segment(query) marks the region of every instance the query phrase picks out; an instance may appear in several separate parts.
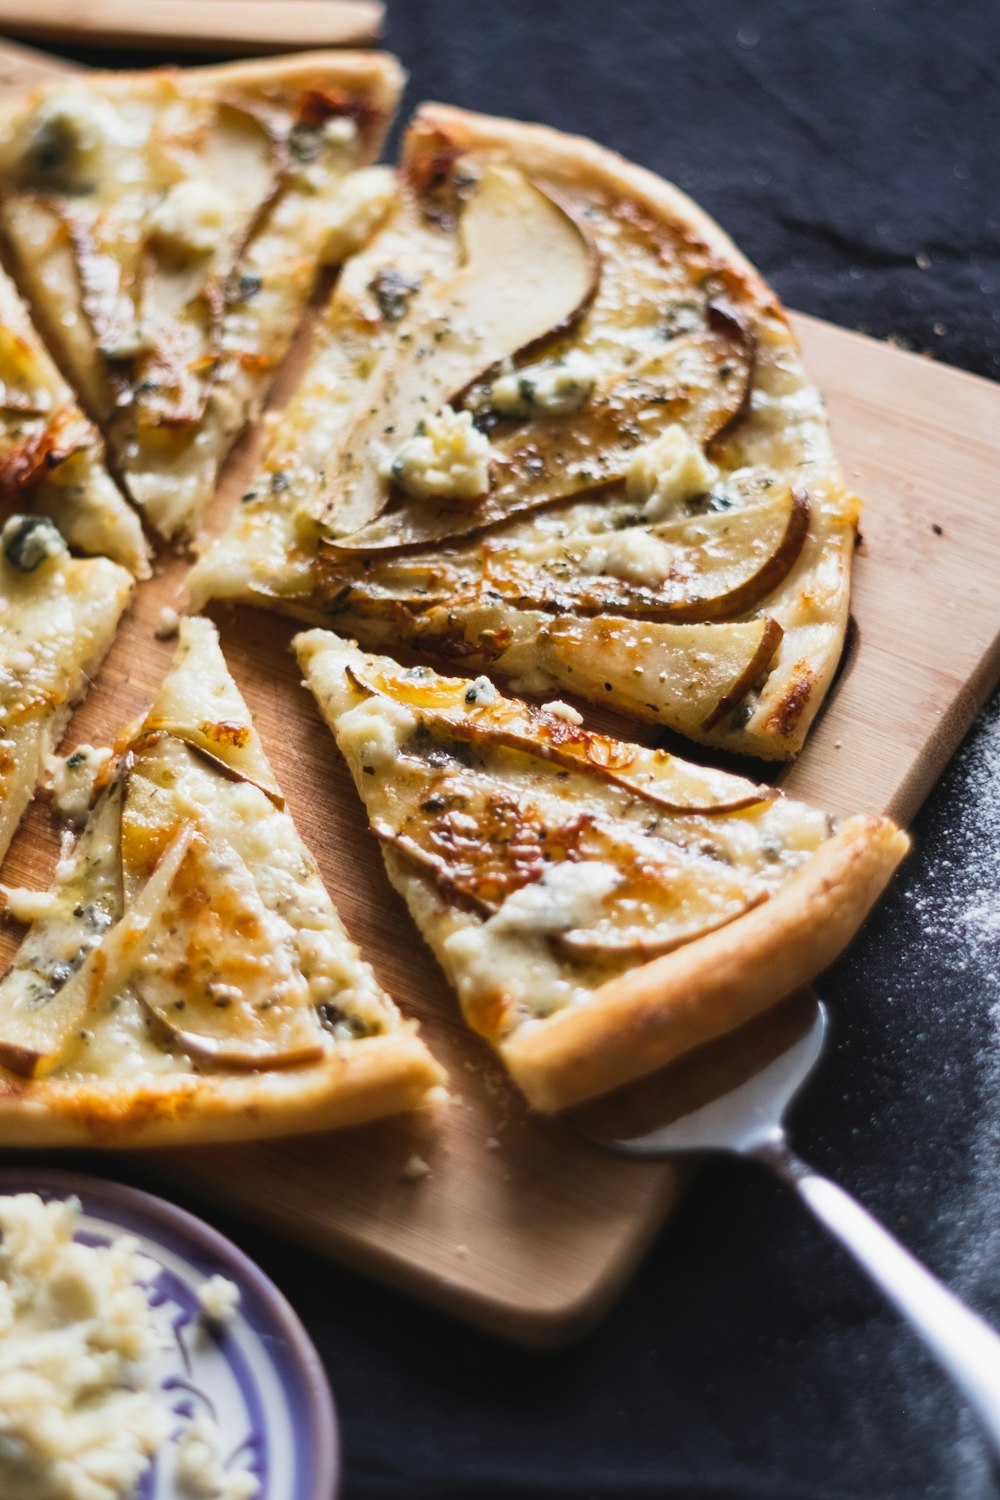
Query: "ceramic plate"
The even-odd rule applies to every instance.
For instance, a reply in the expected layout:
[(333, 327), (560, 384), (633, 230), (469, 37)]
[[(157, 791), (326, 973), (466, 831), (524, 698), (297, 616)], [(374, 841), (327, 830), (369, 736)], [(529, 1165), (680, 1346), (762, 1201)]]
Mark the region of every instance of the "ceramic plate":
[[(333, 1401), (319, 1357), (293, 1309), (267, 1276), (231, 1242), (191, 1214), (145, 1192), (94, 1177), (25, 1169), (0, 1173), (0, 1193), (34, 1191), (44, 1198), (76, 1196), (83, 1204), (78, 1239), (89, 1244), (105, 1243), (122, 1231), (138, 1238), (142, 1252), (161, 1266), (149, 1297), (166, 1346), (153, 1365), (153, 1379), (176, 1420), (135, 1500), (182, 1500), (174, 1479), (175, 1441), (190, 1417), (199, 1410), (214, 1419), (222, 1434), (220, 1448), (227, 1470), (248, 1470), (259, 1480), (259, 1500), (332, 1500), (338, 1490), (339, 1450)], [(236, 1283), (242, 1295), (239, 1310), (222, 1328), (211, 1329), (199, 1315), (198, 1288), (216, 1272)]]

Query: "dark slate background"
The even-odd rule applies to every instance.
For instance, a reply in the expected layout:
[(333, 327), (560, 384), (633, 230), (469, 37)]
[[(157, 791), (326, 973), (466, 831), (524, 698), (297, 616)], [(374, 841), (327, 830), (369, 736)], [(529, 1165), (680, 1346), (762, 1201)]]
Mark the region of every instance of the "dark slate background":
[[(277, 1281), (301, 1312), (327, 1363), (343, 1420), (348, 1500), (607, 1500), (620, 1496), (707, 1500), (981, 1500), (995, 1493), (977, 1427), (916, 1341), (785, 1191), (738, 1163), (706, 1169), (617, 1309), (580, 1348), (545, 1356), (510, 1350), (240, 1224), (222, 1223)], [(985, 376), (1000, 377), (1000, 167), (1000, 13), (993, 4), (926, 0), (685, 0), (574, 0), (394, 0), (386, 38), (412, 73), (407, 105), (428, 96), (591, 134), (677, 182), (721, 221), (791, 306), (899, 342)], [(821, 986), (835, 1016), (833, 1046), (794, 1121), (800, 1151), (855, 1193), (980, 1311), (1000, 1324), (1000, 703), (996, 699), (915, 825), (917, 851), (859, 940)]]

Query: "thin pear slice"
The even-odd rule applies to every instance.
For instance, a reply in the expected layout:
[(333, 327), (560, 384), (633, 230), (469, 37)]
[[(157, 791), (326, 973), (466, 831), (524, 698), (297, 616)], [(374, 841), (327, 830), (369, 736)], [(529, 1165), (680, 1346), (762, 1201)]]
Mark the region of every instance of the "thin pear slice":
[(389, 460), (420, 422), (489, 367), (550, 334), (564, 331), (588, 304), (597, 280), (596, 252), (584, 223), (551, 194), (511, 168), (488, 166), (460, 221), (465, 260), (449, 280), (432, 283), (417, 296), (393, 355), (382, 360), (358, 400), (358, 419), (326, 473), (330, 499), (326, 523), (338, 535), (350, 534), (380, 515), (390, 496), (390, 483), (379, 460)]
[(752, 876), (720, 865), (692, 848), (685, 848), (622, 826), (616, 826), (570, 802), (559, 805), (553, 799), (514, 793), (490, 775), (464, 771), (425, 778), (421, 787), (398, 783), (392, 822), (373, 817), (373, 832), (430, 878), (447, 901), (488, 918), (502, 911), (507, 898), (542, 880), (558, 865), (594, 862), (613, 868), (616, 878), (586, 931), (567, 923), (548, 937), (571, 957), (636, 960), (667, 951), (730, 920), (767, 898)]
[(606, 616), (578, 620), (566, 616), (554, 619), (540, 644), (539, 661), (572, 691), (599, 701), (611, 680), (616, 708), (694, 735), (720, 723), (766, 675), (783, 637), (781, 626), (768, 615), (747, 623), (673, 625), (621, 620)]
[[(457, 508), (444, 502), (404, 500), (398, 507), (348, 537), (345, 517), (335, 519), (338, 535), (330, 541), (335, 550), (367, 552), (406, 548), (479, 533), (514, 516), (623, 479), (634, 459), (638, 442), (651, 442), (668, 426), (680, 422), (697, 442), (706, 447), (728, 431), (746, 407), (755, 359), (755, 342), (745, 319), (720, 304), (709, 304), (704, 320), (686, 337), (669, 341), (642, 362), (613, 372), (578, 411), (525, 424), (506, 424), (507, 434), (493, 436), (492, 489), (478, 503)], [(361, 525), (358, 513), (349, 513), (349, 519)]]
[(241, 781), (260, 790), (279, 811), (285, 808), (285, 800), (272, 777), (262, 782), (246, 769), (245, 762), (258, 769), (254, 764), (255, 756), (247, 754), (249, 738), (246, 725), (225, 722), (205, 721), (195, 724), (187, 724), (151, 713), (131, 743), (135, 750), (165, 734), (179, 740), (205, 759), (229, 779)]
[(157, 919), (166, 904), (170, 889), (196, 834), (193, 824), (182, 823), (160, 858), (155, 870), (131, 905), (60, 988), (44, 998), (34, 998), (32, 989), (7, 994), (0, 1025), (0, 1065), (25, 1078), (41, 1077), (60, 1063), (70, 1038), (80, 1027), (90, 1010), (101, 1007), (128, 982), (157, 928)]
[[(141, 1003), (188, 1053), (226, 1067), (251, 1068), (296, 1065), (316, 1059), (324, 1053), (323, 1037), (307, 983), (297, 965), (290, 931), (261, 901), (249, 870), (234, 849), (216, 835), (191, 846), (160, 914), (155, 946), (133, 979)], [(228, 952), (223, 975), (217, 961), (233, 933), (240, 935), (238, 953)]]
[(323, 566), (329, 612), (377, 613), (396, 601), (414, 610), (479, 601), (488, 594), (516, 607), (582, 615), (610, 614), (683, 623), (734, 618), (752, 610), (783, 581), (799, 556), (809, 526), (810, 506), (804, 491), (786, 489), (758, 505), (645, 527), (632, 527), (610, 533), (571, 535), (538, 543), (481, 545), (456, 553), (422, 554), (356, 559), (326, 554)]
[(499, 604), (465, 606), (458, 604), (417, 613), (396, 605), (384, 618), (353, 617), (349, 609), (337, 613), (337, 626), (356, 635), (374, 649), (394, 649), (403, 641), (424, 655), (471, 670), (531, 683), (530, 692), (550, 694), (556, 688), (600, 704), (613, 703), (616, 710), (698, 740), (740, 706), (750, 691), (765, 679), (784, 636), (780, 624), (769, 615), (742, 622), (683, 624), (643, 621), (608, 615), (591, 617), (553, 616), (538, 610), (519, 610)]
[[(430, 682), (346, 666), (347, 677), (364, 693), (389, 697), (413, 710), (420, 721), (445, 728), (450, 736), (483, 749), (502, 747), (581, 772), (631, 792), (657, 809), (676, 815), (708, 816), (727, 814), (770, 801), (779, 795), (778, 790), (707, 768), (696, 768), (660, 750), (648, 750), (581, 727), (553, 712), (510, 699), (478, 711), (469, 707), (466, 680), (436, 677)], [(663, 774), (670, 767), (670, 795), (662, 787)]]

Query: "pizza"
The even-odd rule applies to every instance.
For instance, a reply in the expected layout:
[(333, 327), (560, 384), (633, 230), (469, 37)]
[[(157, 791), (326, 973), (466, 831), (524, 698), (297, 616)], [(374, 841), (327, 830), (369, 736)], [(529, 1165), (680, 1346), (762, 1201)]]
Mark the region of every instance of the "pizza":
[(322, 266), (335, 263), (368, 234), (389, 205), (395, 187), (388, 168), (362, 168), (377, 155), (395, 108), (403, 77), (394, 59), (377, 53), (314, 53), (188, 70), (76, 75), (38, 89), (0, 118), (0, 225), (20, 283), (51, 346), (104, 434), (117, 471), (152, 526), (166, 538), (196, 531), (226, 452), (257, 407), (294, 335)]
[(492, 1044), (533, 1107), (548, 1112), (564, 1109), (641, 1076), (748, 1020), (810, 981), (837, 956), (856, 930), (908, 847), (908, 839), (886, 818), (860, 816), (842, 822), (763, 785), (587, 730), (574, 709), (557, 700), (537, 708), (500, 694), (488, 677), (454, 678), (364, 652), (330, 632), (315, 629), (296, 638), (298, 661), (354, 777), (391, 880), (458, 995), (466, 1022)]
[(374, 651), (404, 640), (420, 656), (499, 676), (527, 694), (571, 693), (711, 746), (779, 761), (797, 754), (835, 673), (845, 637), (858, 502), (845, 488), (821, 405), (780, 302), (717, 226), (677, 189), (593, 143), (546, 129), (430, 104), (420, 109), (405, 140), (398, 205), (371, 243), (345, 265), (302, 383), (230, 523), (191, 574), (192, 601), (249, 600), (346, 632)]
[(0, 990), (0, 1140), (7, 1144), (90, 1144), (138, 1146), (251, 1138), (351, 1124), (425, 1102), (443, 1075), (409, 1022), (405, 1022), (347, 936), (311, 857), (296, 832), (242, 698), (228, 672), (210, 621), (185, 621), (175, 662), (145, 720), (126, 729), (95, 778), (93, 808), (75, 847), (63, 855), (48, 893), (7, 892), (9, 911), (34, 918)]
[(138, 516), (124, 498), (105, 468), (103, 442), (96, 428), (87, 420), (38, 336), (10, 278), (0, 268), (0, 516), (23, 510), (28, 505), (54, 520), (69, 544), (85, 552), (109, 556), (141, 578), (149, 575), (148, 549)]
[(1, 860), (46, 768), (47, 757), (63, 736), (73, 704), (82, 700), (114, 637), (119, 620), (130, 601), (135, 583), (128, 571), (106, 558), (71, 558), (62, 535), (48, 518), (39, 515), (17, 514), (8, 517), (0, 530), (0, 856)]

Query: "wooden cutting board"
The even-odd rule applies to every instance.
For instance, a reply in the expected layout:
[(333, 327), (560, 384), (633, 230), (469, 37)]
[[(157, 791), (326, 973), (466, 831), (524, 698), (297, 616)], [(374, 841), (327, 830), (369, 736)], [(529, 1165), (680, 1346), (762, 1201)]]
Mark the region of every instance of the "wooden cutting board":
[[(210, 1204), (225, 1204), (321, 1252), (510, 1338), (538, 1345), (559, 1344), (584, 1331), (611, 1304), (676, 1200), (680, 1181), (671, 1168), (619, 1162), (586, 1148), (560, 1123), (530, 1118), (483, 1046), (460, 1027), (453, 1002), (387, 880), (352, 785), (287, 652), (294, 626), (257, 612), (218, 614), (226, 656), (252, 711), (292, 810), (351, 932), (402, 1005), (421, 1019), (428, 1042), (450, 1071), (452, 1103), (433, 1114), (337, 1134), (258, 1145), (149, 1154), (148, 1175), (176, 1180)], [(814, 320), (796, 319), (812, 373), (828, 399), (834, 430), (850, 481), (866, 501), (854, 599), (856, 633), (845, 669), (802, 757), (783, 779), (788, 789), (841, 813), (887, 808), (904, 822), (911, 819), (1000, 675), (1000, 387)], [(157, 577), (145, 585), (85, 706), (75, 715), (66, 744), (108, 741), (124, 721), (146, 708), (174, 650), (152, 634), (161, 606), (181, 602), (186, 563), (164, 556)], [(41, 805), (34, 805), (15, 842), (3, 873), (10, 882), (46, 885), (56, 856), (57, 830)], [(251, 435), (233, 456), (210, 523), (216, 529), (248, 477), (260, 435)], [(22, 49), (0, 48), (0, 93), (21, 87), (46, 64)], [(414, 1181), (403, 1170), (414, 1152), (430, 1165), (430, 1175)]]

